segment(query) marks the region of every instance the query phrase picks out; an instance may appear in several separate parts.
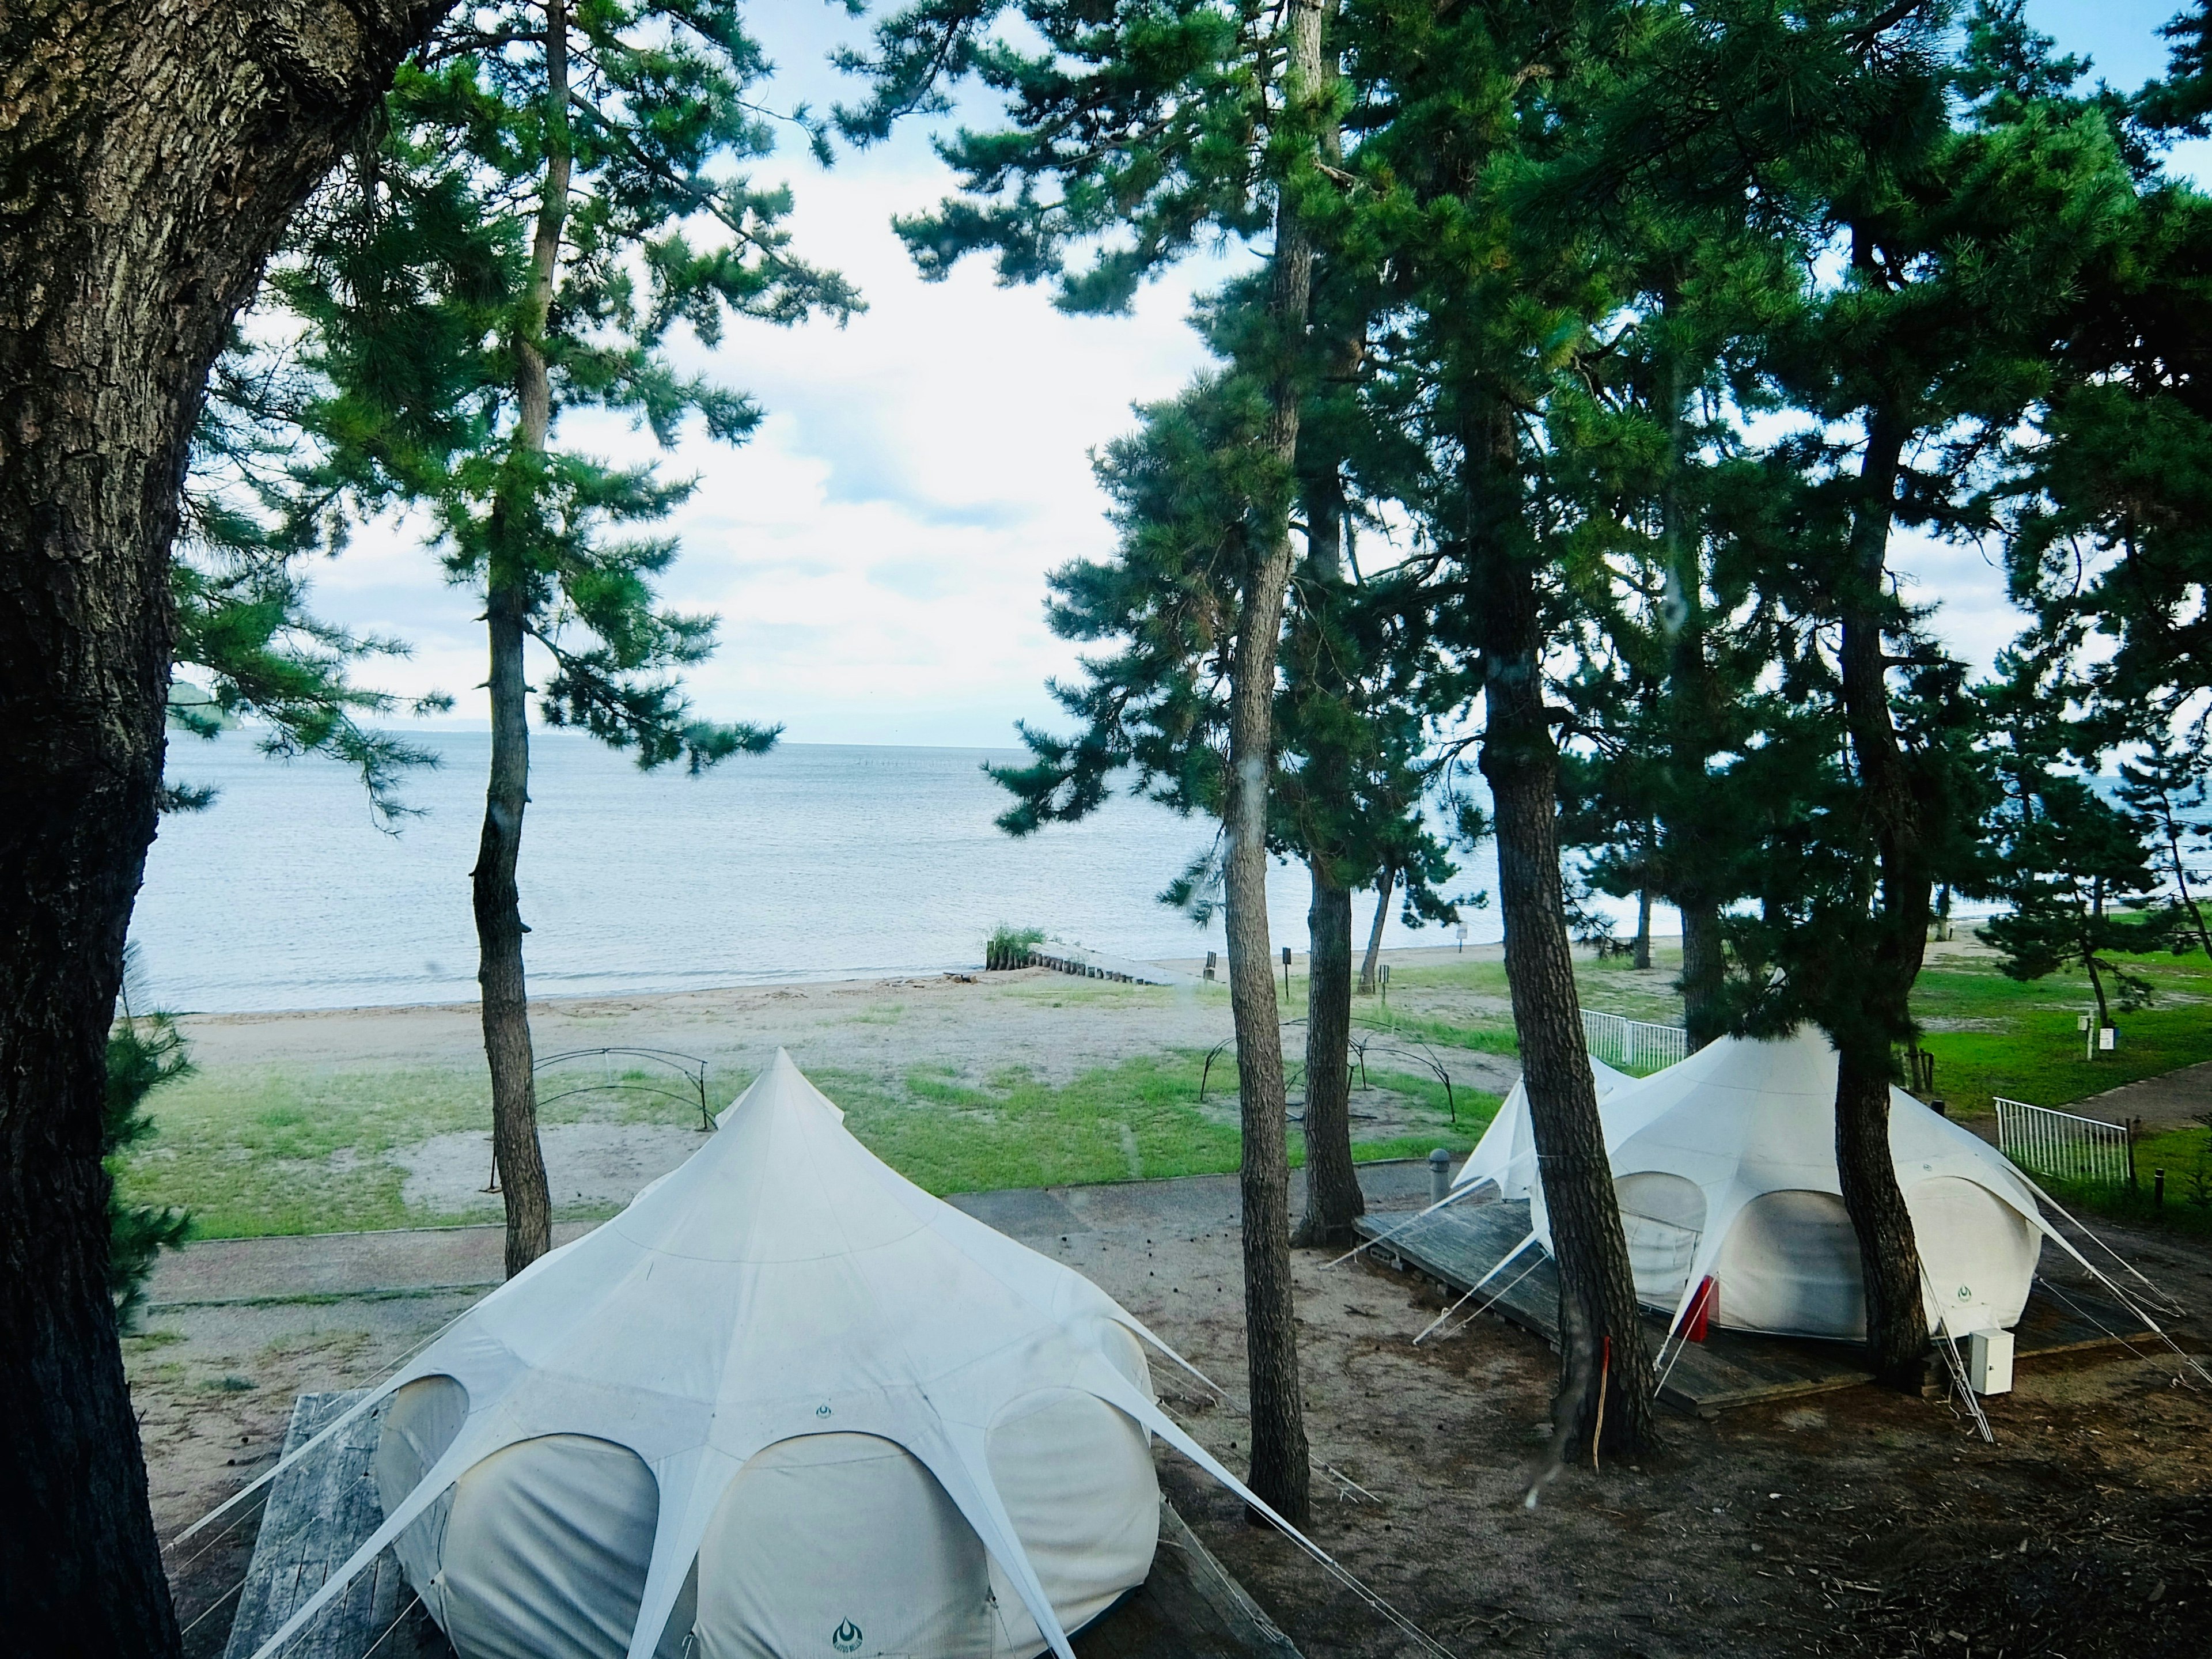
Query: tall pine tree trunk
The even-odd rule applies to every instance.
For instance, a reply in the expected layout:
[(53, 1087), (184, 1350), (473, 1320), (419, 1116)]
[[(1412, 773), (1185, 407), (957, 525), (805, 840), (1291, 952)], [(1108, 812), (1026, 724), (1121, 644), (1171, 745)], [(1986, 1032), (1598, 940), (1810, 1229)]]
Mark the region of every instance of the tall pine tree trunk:
[(1365, 1211), (1352, 1154), (1349, 1116), (1349, 1021), (1352, 986), (1352, 902), (1350, 890), (1334, 878), (1325, 860), (1310, 863), (1310, 966), (1306, 1050), (1305, 1127), (1307, 1204), (1293, 1242), (1301, 1246), (1340, 1246), (1350, 1241), (1352, 1222)]
[(489, 592), (487, 617), (490, 653), (489, 695), (493, 720), (492, 758), (478, 856), (472, 875), (472, 896), (480, 949), (481, 1018), (493, 1091), (494, 1150), (506, 1209), (505, 1271), (512, 1277), (552, 1248), (550, 1189), (537, 1128), (532, 1043), (529, 1024), (517, 871), (528, 787), (528, 741), (521, 592), (513, 583), (495, 583)]
[[(1702, 527), (1684, 496), (1683, 480), (1689, 458), (1690, 429), (1685, 375), (1679, 355), (1670, 355), (1667, 366), (1669, 405), (1668, 462), (1661, 492), (1662, 531), (1667, 562), (1662, 614), (1668, 642), (1667, 755), (1668, 817), (1662, 828), (1664, 893), (1681, 917), (1683, 959), (1680, 980), (1687, 1043), (1692, 1053), (1726, 1034), (1724, 937), (1722, 928), (1723, 900), (1735, 895), (1715, 890), (1719, 836), (1711, 834), (1712, 806), (1707, 784), (1712, 756), (1722, 745), (1716, 727), (1721, 697), (1709, 653)], [(1679, 295), (1669, 291), (1663, 301), (1670, 313), (1680, 304)]]
[(131, 913), (155, 825), (173, 625), (167, 569), (180, 484), (209, 369), (287, 222), (361, 125), (403, 55), (442, 7), (362, 0), (336, 16), (301, 3), (153, 9), (79, 0), (16, 0), (0, 16), (0, 1616), (10, 1652), (160, 1658), (179, 1649), (106, 1286), (109, 1183), (100, 1161), (106, 1048)]
[(1469, 511), (1469, 594), (1480, 647), (1486, 718), (1479, 764), (1492, 794), (1506, 969), (1559, 1284), (1562, 1371), (1553, 1420), (1555, 1456), (1591, 1443), (1603, 1395), (1602, 1444), (1624, 1454), (1652, 1443), (1655, 1382), (1586, 1051), (1565, 915), (1558, 823), (1558, 753), (1541, 676), (1542, 634), (1534, 563), (1516, 545), (1514, 430), (1510, 414), (1499, 410), (1469, 438), (1466, 455)]
[(1632, 960), (1633, 967), (1639, 971), (1650, 969), (1651, 962), (1653, 895), (1650, 886), (1646, 884), (1638, 890), (1638, 915), (1637, 930), (1632, 945)]
[(1723, 1006), (1725, 961), (1721, 908), (1708, 898), (1676, 900), (1681, 919), (1683, 958), (1681, 982), (1688, 1048), (1693, 1053), (1727, 1034), (1727, 1024)]
[(1380, 948), (1389, 914), (1395, 872), (1387, 867), (1381, 872), (1376, 883), (1376, 903), (1358, 978), (1358, 991), (1364, 994), (1373, 994), (1376, 990)]
[(528, 792), (529, 752), (525, 642), (543, 522), (538, 502), (551, 410), (550, 380), (541, 343), (553, 296), (568, 208), (573, 161), (568, 131), (568, 89), (566, 0), (550, 0), (545, 8), (546, 173), (533, 239), (530, 289), (514, 349), (518, 419), (514, 449), (495, 508), (487, 607), (494, 750), (472, 894), (480, 951), (481, 1015), (493, 1093), (493, 1139), (507, 1214), (506, 1269), (512, 1277), (551, 1249), (551, 1204), (538, 1127), (517, 870)]
[(2182, 844), (2183, 825), (2178, 821), (2170, 799), (2163, 793), (2159, 797), (2160, 836), (2165, 843), (2175, 882), (2179, 907), (2188, 915), (2200, 948), (2204, 951), (2209, 961), (2212, 961), (2212, 931), (2208, 931), (2203, 912), (2191, 890)]
[(1841, 627), (1839, 665), (1846, 722), (1880, 876), (1871, 955), (1853, 976), (1856, 1003), (1830, 1032), (1840, 1057), (1836, 1107), (1836, 1141), (1840, 1184), (1857, 1237), (1865, 1283), (1869, 1355), (1877, 1377), (1898, 1387), (1919, 1387), (1929, 1337), (1917, 1243), (1888, 1145), (1892, 1044), (1911, 1036), (1910, 994), (1923, 957), (1933, 888), (1924, 810), (1893, 719), (1881, 629), (1886, 612), (1886, 551), (1904, 439), (1904, 423), (1883, 409), (1871, 415), (1849, 548), (1850, 566), (1839, 586)]
[[(1289, 1237), (1286, 1098), (1266, 899), (1268, 782), (1273, 760), (1273, 709), (1281, 623), (1293, 555), (1285, 501), (1249, 556), (1240, 600), (1231, 670), (1229, 771), (1225, 797), (1224, 907), (1232, 1013), (1238, 1052), (1242, 1146), (1240, 1182), (1252, 1445), (1249, 1485), (1257, 1495), (1296, 1524), (1310, 1512), (1310, 1462), (1303, 1418)], [(1310, 298), (1314, 248), (1289, 191), (1279, 199), (1267, 304), (1271, 409), (1265, 442), (1286, 480), (1293, 475), (1301, 413), (1301, 361)], [(1291, 0), (1283, 100), (1292, 118), (1308, 118), (1322, 94), (1321, 53), (1324, 0)]]
[(1365, 1211), (1352, 1157), (1349, 1114), (1349, 1039), (1352, 988), (1352, 901), (1341, 872), (1344, 829), (1357, 817), (1352, 764), (1331, 716), (1353, 689), (1337, 662), (1329, 630), (1343, 586), (1343, 534), (1346, 503), (1339, 464), (1334, 456), (1304, 479), (1305, 592), (1291, 648), (1298, 692), (1311, 699), (1318, 719), (1309, 724), (1299, 784), (1304, 800), (1310, 897), (1309, 911), (1310, 966), (1305, 1054), (1307, 1205), (1292, 1241), (1297, 1246), (1340, 1246), (1350, 1240), (1352, 1223)]

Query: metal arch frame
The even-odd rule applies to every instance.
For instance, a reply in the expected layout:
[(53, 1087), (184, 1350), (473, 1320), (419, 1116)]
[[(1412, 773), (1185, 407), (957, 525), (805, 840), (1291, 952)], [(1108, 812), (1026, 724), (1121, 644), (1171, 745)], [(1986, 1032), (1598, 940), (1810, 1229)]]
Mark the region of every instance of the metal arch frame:
[[(1419, 1053), (1393, 1044), (1376, 1046), (1375, 1052), (1415, 1061), (1432, 1072), (1446, 1091), (1449, 1124), (1457, 1127), (1455, 1097), (1449, 1072), (1421, 1038), (1411, 1039), (1422, 1046)], [(1354, 1055), (1346, 1070), (1357, 1067), (1363, 1087), (1369, 1086), (1366, 1076), (1366, 1059), (1371, 1042), (1358, 1036), (1359, 1028), (1355, 1027), (1347, 1033), (1347, 1044)], [(1202, 1067), (1198, 1103), (1204, 1104), (1212, 1065), (1236, 1040), (1233, 1035), (1216, 1045), (1207, 1054)], [(1284, 1030), (1306, 1024), (1303, 1017), (1279, 1022)], [(1382, 1034), (1402, 1036), (1395, 1031)]]
[(539, 1106), (594, 1090), (616, 1090), (653, 1093), (696, 1104), (701, 1114), (701, 1132), (711, 1132), (714, 1126), (708, 1103), (707, 1082), (708, 1062), (702, 1058), (665, 1049), (617, 1046), (564, 1051), (534, 1061), (532, 1075), (556, 1065), (584, 1058), (623, 1056), (652, 1060), (681, 1073), (692, 1086), (687, 1094), (647, 1082), (605, 1080), (573, 1088), (538, 1100)]
[[(621, 1055), (653, 1060), (681, 1073), (692, 1086), (687, 1093), (646, 1082), (602, 1080), (536, 1099), (535, 1105), (542, 1107), (580, 1093), (608, 1090), (652, 1093), (696, 1105), (701, 1115), (700, 1133), (711, 1133), (714, 1127), (708, 1103), (707, 1079), (708, 1062), (702, 1058), (673, 1051), (654, 1048), (616, 1046), (564, 1051), (533, 1060), (532, 1077), (549, 1067), (579, 1059)], [(501, 1191), (498, 1177), (496, 1141), (495, 1135), (490, 1176), (483, 1193)]]

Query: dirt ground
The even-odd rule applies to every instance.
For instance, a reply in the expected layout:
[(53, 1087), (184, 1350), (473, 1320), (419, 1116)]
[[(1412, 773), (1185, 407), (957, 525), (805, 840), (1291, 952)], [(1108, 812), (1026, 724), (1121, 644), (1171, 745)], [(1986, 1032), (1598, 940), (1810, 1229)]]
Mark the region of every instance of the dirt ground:
[[(2172, 1358), (2106, 1352), (2023, 1369), (2015, 1393), (1989, 1403), (1996, 1443), (1985, 1446), (1948, 1403), (1860, 1389), (1699, 1420), (1662, 1413), (1665, 1447), (1632, 1467), (1566, 1473), (1530, 1512), (1521, 1501), (1548, 1413), (1554, 1358), (1534, 1337), (1487, 1318), (1440, 1341), (1411, 1342), (1443, 1303), (1428, 1285), (1382, 1267), (1302, 1252), (1297, 1265), (1317, 1541), (1456, 1654), (1669, 1656), (2200, 1656), (2212, 1647), (2212, 1390), (2177, 1382)], [(166, 1538), (267, 1464), (298, 1390), (369, 1382), (466, 1305), (470, 1294), (410, 1295), (160, 1307), (131, 1354), (158, 1522)], [(988, 1222), (1086, 1272), (1232, 1393), (1227, 1404), (1158, 1364), (1164, 1401), (1233, 1467), (1243, 1467), (1241, 1285), (1233, 1179), (1197, 1179), (981, 1196), (970, 1206)], [(1414, 1653), (1373, 1611), (1176, 1458), (1163, 1455), (1164, 1486), (1188, 1519), (1310, 1657)], [(171, 1563), (194, 1655), (219, 1654), (252, 1528), (174, 1550)], [(2212, 1252), (2191, 1241), (2113, 1231), (2113, 1243), (2188, 1307), (2212, 1309)], [(1419, 1203), (1426, 1170), (1401, 1164), (1363, 1171), (1378, 1208)], [(331, 1241), (365, 1284), (393, 1285), (375, 1234)], [(2195, 1313), (2175, 1327), (2191, 1346), (2212, 1334)]]

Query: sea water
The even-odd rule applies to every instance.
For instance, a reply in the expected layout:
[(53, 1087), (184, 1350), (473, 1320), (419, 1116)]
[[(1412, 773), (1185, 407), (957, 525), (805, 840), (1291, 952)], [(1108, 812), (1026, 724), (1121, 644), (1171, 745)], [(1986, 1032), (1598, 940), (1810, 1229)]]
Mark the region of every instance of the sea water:
[[(1012, 800), (981, 769), (1024, 759), (1022, 750), (784, 744), (766, 757), (731, 760), (695, 778), (676, 766), (650, 774), (579, 732), (532, 734), (531, 795), (519, 873), (532, 992), (551, 996), (676, 990), (775, 981), (926, 974), (980, 965), (986, 936), (1001, 922), (1131, 958), (1196, 957), (1224, 948), (1219, 921), (1201, 929), (1155, 896), (1213, 839), (1212, 824), (1119, 795), (1089, 819), (1014, 839), (993, 823)], [(425, 740), (441, 764), (409, 777), (402, 793), (421, 813), (386, 833), (350, 770), (319, 757), (278, 762), (260, 754), (250, 732), (170, 739), (171, 780), (217, 789), (211, 807), (162, 819), (132, 922), (148, 994), (176, 1011), (226, 1012), (465, 1000), (477, 994), (471, 890), (489, 750), (489, 733), (442, 730)], [(1275, 944), (1305, 951), (1306, 872), (1277, 864), (1270, 868), (1269, 919)], [(1488, 851), (1468, 858), (1450, 891), (1468, 894), (1495, 885)], [(1455, 943), (1449, 928), (1406, 929), (1394, 914), (1385, 946)], [(1467, 913), (1472, 943), (1498, 937), (1495, 904)], [(1355, 898), (1355, 939), (1364, 945), (1374, 901)]]

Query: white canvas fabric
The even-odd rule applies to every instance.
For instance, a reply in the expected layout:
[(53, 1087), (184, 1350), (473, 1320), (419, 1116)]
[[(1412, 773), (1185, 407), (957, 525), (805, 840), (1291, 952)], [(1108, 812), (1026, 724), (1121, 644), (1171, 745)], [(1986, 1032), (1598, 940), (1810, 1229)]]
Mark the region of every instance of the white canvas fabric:
[[(1787, 1040), (1722, 1039), (1667, 1069), (1613, 1091), (1600, 1104), (1640, 1300), (1680, 1316), (1697, 1285), (1709, 1275), (1717, 1282), (1716, 1323), (1750, 1331), (1858, 1340), (1865, 1334), (1863, 1288), (1855, 1235), (1841, 1198), (1833, 1145), (1837, 1056), (1825, 1035), (1805, 1026)], [(2015, 1325), (2029, 1293), (2045, 1226), (2031, 1187), (1996, 1150), (1899, 1090), (1891, 1091), (1890, 1146), (1928, 1277), (1923, 1294), (1931, 1333), (1941, 1320), (1956, 1333)], [(1549, 1248), (1540, 1184), (1531, 1194), (1533, 1229)]]
[(1249, 1492), (1157, 1407), (1139, 1341), (1158, 1340), (1091, 1282), (915, 1188), (860, 1146), (832, 1106), (781, 1053), (694, 1157), (600, 1228), (542, 1259), (471, 1309), (353, 1412), (393, 1395), (374, 1462), (386, 1522), (264, 1644), (258, 1659), (276, 1651), (387, 1544), (465, 1659), (665, 1659), (805, 1654), (1014, 1659), (1048, 1650), (1073, 1659), (1066, 1635), (1146, 1577), (1157, 1537), (1158, 1493), (1146, 1434), (1158, 1435), (1264, 1512)]
[[(1486, 1180), (1497, 1189), (1498, 1196), (1510, 1202), (1528, 1200), (1536, 1175), (1536, 1156), (1529, 1120), (1525, 1081), (1516, 1081), (1452, 1183), (1455, 1193)], [(1589, 1060), (1600, 1103), (1635, 1079), (1592, 1056)]]

